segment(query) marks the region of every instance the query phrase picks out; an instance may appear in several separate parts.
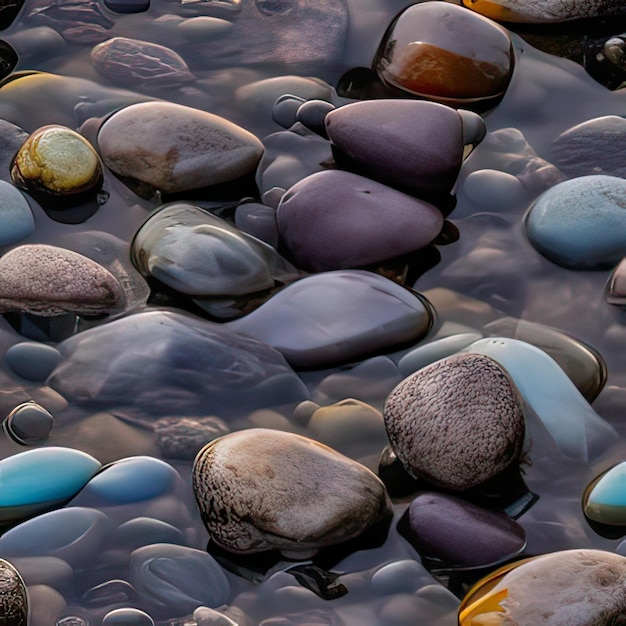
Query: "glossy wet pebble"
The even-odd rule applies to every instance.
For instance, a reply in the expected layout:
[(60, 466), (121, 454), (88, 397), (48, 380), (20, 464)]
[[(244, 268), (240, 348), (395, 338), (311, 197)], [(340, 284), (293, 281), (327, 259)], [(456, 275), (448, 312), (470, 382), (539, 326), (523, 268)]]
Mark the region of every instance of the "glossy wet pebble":
[(34, 232), (35, 228), (35, 223), (33, 215), (28, 203), (21, 192), (8, 182), (2, 180), (0, 183), (0, 223), (2, 226), (2, 230), (0, 234), (0, 246), (6, 246), (16, 244)]
[(529, 239), (535, 248), (551, 261), (572, 269), (605, 269), (617, 264), (623, 256), (626, 239), (623, 234), (626, 224), (626, 203), (624, 199), (626, 192), (626, 181), (618, 176), (594, 175), (575, 178), (558, 184), (542, 194), (532, 205), (525, 218), (525, 228)]
[(192, 613), (199, 606), (218, 607), (229, 601), (231, 593), (230, 585), (218, 563), (208, 553), (196, 549), (168, 544), (154, 544), (132, 551), (130, 565), (130, 582), (144, 601), (148, 602), (155, 618), (172, 618)]
[(29, 401), (14, 408), (5, 419), (2, 424), (2, 428), (13, 440), (22, 445), (36, 445), (44, 443), (47, 439), (54, 424), (54, 418), (45, 408), (33, 401)]
[(89, 142), (79, 134), (69, 128), (57, 125), (47, 125), (33, 132), (24, 143), (15, 156), (11, 168), (11, 176), (14, 183), (28, 192), (53, 197), (74, 195), (97, 190), (101, 185), (103, 180), (102, 167), (99, 156)]
[(605, 290), (605, 299), (611, 304), (622, 306), (626, 303), (626, 259), (622, 259), (612, 273), (607, 283)]
[(17, 569), (8, 561), (4, 559), (0, 559), (0, 617), (1, 623), (7, 626), (27, 626), (29, 623), (29, 616), (30, 612), (28, 592), (25, 583)]
[[(221, 417), (236, 415), (255, 408), (305, 400), (309, 393), (279, 352), (267, 345), (234, 332), (227, 326), (172, 311), (152, 310), (129, 316), (83, 332), (57, 345), (65, 358), (48, 379), (48, 384), (73, 402), (93, 408), (119, 407), (124, 413), (151, 423), (159, 417), (205, 415), (209, 411)], [(192, 361), (195, 365), (192, 371), (188, 366)]]
[(232, 552), (249, 553), (278, 549), (286, 554), (301, 555), (304, 559), (319, 548), (351, 539), (390, 514), (390, 502), (382, 482), (364, 466), (317, 442), (299, 435), (266, 429), (251, 429), (227, 435), (209, 444), (197, 455), (193, 470), (193, 487), (202, 518), (213, 541)]
[(456, 497), (433, 492), (425, 492), (418, 495), (411, 503), (408, 510), (408, 525), (406, 536), (422, 557), (427, 559), (432, 567), (446, 569), (494, 566), (515, 557), (525, 548), (526, 536), (522, 527), (504, 514), (488, 510)]
[(511, 41), (507, 31), (495, 23), (458, 6), (435, 2), (412, 5), (401, 13), (389, 29), (374, 64), (379, 77), (387, 84), (406, 92), (433, 100), (447, 103), (468, 104), (501, 96), (505, 92), (512, 75), (513, 65), (513, 53)]
[(102, 618), (102, 626), (154, 626), (154, 620), (145, 612), (135, 608), (120, 608), (109, 612)]
[(606, 471), (599, 477), (586, 489), (583, 501), (583, 510), (587, 518), (600, 523), (615, 526), (626, 526), (626, 462), (621, 462)]
[(57, 349), (52, 346), (38, 342), (23, 341), (12, 346), (5, 353), (5, 363), (13, 372), (22, 378), (36, 382), (43, 382), (48, 376), (61, 359), (61, 355)]
[(114, 83), (131, 86), (142, 84), (150, 86), (183, 84), (194, 78), (182, 57), (172, 50), (164, 46), (140, 40), (123, 37), (114, 37), (95, 46), (92, 50), (90, 56), (92, 62), (97, 71)]
[[(472, 603), (472, 590), (461, 606), (459, 616), (459, 626), (477, 626), (481, 624), (532, 626), (538, 624), (549, 626), (560, 626), (566, 623), (572, 626), (619, 623), (622, 618), (626, 592), (623, 583), (626, 572), (626, 558), (606, 551), (590, 549), (576, 549), (556, 552), (540, 556), (514, 567), (481, 597), (476, 593), (476, 598)], [(479, 582), (475, 588), (477, 592), (480, 587)]]
[(0, 258), (0, 311), (22, 311), (36, 315), (53, 316), (69, 312), (90, 315), (104, 313), (119, 305), (123, 297), (122, 287), (114, 276), (105, 268), (88, 258), (73, 251), (51, 245), (29, 244), (15, 247)]
[(352, 173), (338, 170), (330, 170), (313, 174), (292, 186), (283, 197), (277, 211), (277, 222), (280, 235), (296, 265), (310, 271), (322, 271), (360, 267), (419, 250), (432, 242), (439, 233), (443, 224), (443, 216), (433, 205), (419, 200), (376, 182)]
[(0, 495), (0, 519), (4, 521), (18, 520), (60, 505), (72, 498), (93, 476), (100, 467), (100, 463), (91, 456), (83, 452), (69, 448), (55, 447), (47, 447), (30, 450), (16, 454), (0, 461), (0, 469), (3, 479), (3, 489)]
[[(384, 183), (410, 189), (417, 194), (448, 193), (453, 186), (462, 162), (464, 142), (462, 117), (453, 109), (433, 102), (410, 100), (374, 100), (353, 103), (338, 108), (328, 114), (325, 119), (326, 130), (333, 144), (343, 153), (353, 159), (366, 174)], [(485, 124), (478, 115), (479, 124)]]
[(256, 137), (244, 129), (223, 118), (201, 110), (168, 102), (145, 102), (123, 108), (108, 119), (99, 130), (97, 142), (101, 155), (106, 165), (117, 174), (169, 193), (186, 191), (230, 181), (254, 172), (263, 152), (263, 145)]
[(230, 432), (228, 425), (222, 420), (215, 416), (197, 417), (164, 417), (154, 421), (154, 431), (163, 457), (167, 459), (178, 459), (193, 460), (202, 447), (211, 440)]
[(251, 336), (277, 348), (294, 367), (313, 367), (344, 362), (372, 352), (377, 352), (411, 341), (415, 341), (427, 334), (432, 322), (432, 310), (427, 301), (390, 280), (376, 274), (358, 270), (345, 270), (317, 274), (300, 280), (288, 286), (247, 316), (229, 323), (234, 330)]
[(493, 359), (477, 354), (468, 353), (445, 358), (422, 369), (407, 378), (395, 388), (386, 400), (384, 411), (385, 422), (390, 442), (399, 459), (411, 475), (450, 490), (461, 491), (479, 485), (516, 462), (521, 452), (524, 439), (524, 417), (520, 396), (508, 373)]

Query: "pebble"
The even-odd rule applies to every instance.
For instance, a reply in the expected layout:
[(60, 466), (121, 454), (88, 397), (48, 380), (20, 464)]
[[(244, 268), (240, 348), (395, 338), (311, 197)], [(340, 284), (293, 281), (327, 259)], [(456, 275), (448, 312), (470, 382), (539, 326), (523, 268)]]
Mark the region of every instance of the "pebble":
[(153, 544), (177, 544), (182, 546), (185, 542), (185, 538), (181, 530), (172, 525), (157, 519), (146, 517), (137, 517), (121, 524), (111, 533), (107, 543), (107, 548), (113, 550), (122, 550), (129, 553), (142, 546)]
[(439, 3), (415, 4), (404, 10), (390, 26), (379, 50), (374, 66), (379, 76), (385, 84), (407, 93), (450, 104), (466, 104), (472, 106), (481, 101), (489, 101), (502, 96), (506, 90), (512, 75), (513, 67), (513, 52), (511, 40), (506, 30), (495, 23), (455, 5), (450, 6)]
[[(452, 108), (432, 102), (412, 100), (383, 100), (359, 101), (340, 107), (329, 113), (325, 119), (326, 130), (334, 146), (356, 163), (363, 173), (384, 183), (406, 189), (421, 197), (449, 193), (455, 182), (461, 166), (465, 142), (473, 143), (476, 139), (463, 136), (464, 122), (459, 114)], [(466, 115), (474, 115), (484, 124), (478, 115), (467, 111)]]
[(0, 180), (0, 222), (2, 225), (2, 230), (0, 233), (0, 246), (7, 246), (15, 244), (24, 239), (34, 232), (35, 228), (35, 223), (33, 215), (29, 205), (22, 193), (12, 185), (6, 181)]
[(5, 363), (15, 374), (27, 380), (35, 382), (44, 382), (48, 376), (61, 360), (61, 354), (55, 347), (39, 342), (22, 341), (10, 347), (5, 354)]
[(90, 192), (95, 192), (101, 187), (103, 180), (102, 164), (98, 155), (89, 142), (77, 132), (61, 125), (47, 125), (30, 134), (15, 156), (11, 166), (11, 177), (15, 185), (38, 197), (69, 197)]
[(168, 193), (176, 193), (210, 186), (234, 180), (254, 172), (263, 153), (263, 144), (251, 133), (222, 117), (197, 109), (168, 102), (146, 102), (128, 106), (115, 113), (102, 126), (97, 136), (98, 147), (104, 163), (119, 176), (132, 179), (150, 187)]
[(207, 553), (196, 549), (168, 544), (154, 544), (132, 551), (130, 565), (130, 581), (143, 601), (148, 603), (155, 618), (173, 618), (192, 613), (198, 606), (218, 607), (228, 602), (231, 595), (230, 585), (218, 563)]
[(133, 14), (147, 11), (150, 6), (150, 0), (104, 0), (105, 6), (112, 11), (123, 14)]
[(23, 519), (60, 505), (71, 499), (94, 475), (100, 467), (100, 463), (91, 456), (77, 449), (54, 447), (37, 448), (16, 454), (0, 461), (0, 472), (2, 476), (3, 488), (0, 497), (0, 520), (5, 521), (13, 521)]
[(321, 100), (308, 100), (299, 106), (296, 112), (296, 121), (299, 122), (309, 129), (323, 137), (327, 138), (325, 123), (328, 114), (336, 108), (332, 103)]
[(48, 626), (58, 620), (66, 607), (66, 602), (63, 596), (53, 588), (45, 585), (35, 585), (28, 588), (31, 609), (30, 614), (29, 626)]
[(588, 486), (583, 496), (583, 511), (586, 517), (593, 521), (608, 525), (626, 527), (626, 462), (622, 461), (606, 471)]
[(113, 83), (136, 87), (137, 84), (150, 86), (175, 85), (183, 84), (194, 79), (186, 63), (180, 55), (167, 47), (145, 41), (123, 37), (114, 37), (98, 44), (91, 50), (90, 57), (92, 63), (97, 71)]
[(54, 588), (62, 594), (70, 594), (74, 589), (74, 569), (65, 561), (57, 557), (45, 556), (47, 557), (22, 557), (16, 556), (11, 558), (11, 562), (21, 575), (27, 587), (40, 584), (50, 586)]
[(316, 272), (365, 266), (419, 250), (431, 243), (441, 231), (443, 220), (441, 212), (429, 203), (409, 196), (394, 189), (352, 173), (338, 170), (329, 170), (310, 175), (290, 188), (283, 197), (277, 211), (277, 223), (280, 236), (296, 265), (306, 270)]
[(353, 360), (371, 353), (384, 351), (401, 344), (419, 340), (427, 333), (431, 325), (433, 312), (427, 300), (382, 276), (361, 270), (344, 270), (322, 273), (304, 278), (283, 289), (254, 311), (243, 318), (227, 323), (235, 331), (246, 334), (270, 345), (279, 350), (294, 367), (322, 367)]
[(445, 626), (453, 624), (458, 604), (457, 600), (454, 595), (439, 585), (430, 585), (416, 594), (396, 594), (390, 597), (381, 608), (379, 614), (380, 623), (390, 626), (414, 626), (414, 616), (418, 615), (424, 618), (424, 623)]
[(626, 571), (626, 558), (606, 551), (590, 549), (576, 549), (546, 554), (514, 565), (503, 577), (497, 577), (492, 581), (484, 578), (486, 590), (481, 589), (480, 582), (462, 602), (459, 611), (459, 626), (469, 626), (496, 620), (496, 623), (533, 624), (542, 624), (546, 626), (559, 626), (565, 623), (571, 626), (585, 626), (596, 623), (608, 624), (622, 618), (626, 593), (623, 582)]
[(412, 476), (453, 491), (462, 491), (481, 484), (518, 461), (524, 441), (524, 415), (520, 396), (508, 373), (493, 359), (477, 354), (468, 353), (448, 357), (422, 369), (407, 378), (394, 389), (385, 402), (384, 417), (390, 443), (403, 465)]
[(30, 606), (28, 591), (23, 579), (18, 571), (13, 564), (4, 559), (0, 559), (0, 616), (6, 626), (27, 626), (29, 623)]
[(258, 202), (244, 202), (238, 206), (235, 212), (234, 220), (235, 224), (240, 230), (261, 240), (275, 248), (278, 246), (278, 233), (276, 221), (276, 212), (274, 208)]
[(41, 244), (25, 244), (12, 249), (0, 258), (0, 311), (19, 311), (41, 316), (54, 316), (70, 312), (79, 315), (96, 315), (110, 311), (120, 304), (123, 298), (123, 290), (119, 282), (107, 269), (81, 254), (59, 247)]
[(192, 617), (197, 626), (240, 626), (226, 615), (209, 607), (198, 607), (193, 613)]
[(371, 585), (374, 592), (378, 595), (392, 595), (398, 593), (413, 593), (428, 584), (432, 581), (432, 577), (419, 561), (406, 559), (386, 564), (375, 571), (371, 579)]
[(136, 593), (133, 587), (128, 582), (118, 579), (113, 579), (97, 585), (84, 592), (81, 598), (81, 602), (88, 608), (105, 607), (114, 604), (133, 601), (136, 601)]
[(573, 269), (607, 269), (617, 264), (623, 256), (626, 239), (622, 236), (626, 223), (626, 212), (623, 197), (626, 192), (626, 180), (617, 177), (602, 175), (594, 175), (575, 178), (558, 184), (542, 194), (531, 206), (525, 218), (525, 230), (530, 241), (539, 252), (554, 263)]
[[(161, 417), (206, 415), (208, 409), (223, 418), (243, 413), (258, 408), (301, 401), (308, 398), (307, 390), (278, 351), (263, 343), (235, 332), (228, 326), (172, 311), (152, 310), (134, 314), (85, 331), (58, 344), (64, 359), (48, 378), (48, 384), (70, 401), (94, 409), (112, 410), (115, 406), (126, 415), (150, 424)], [(160, 354), (160, 359), (154, 359), (153, 354)], [(189, 363), (194, 363), (193, 371), (189, 369)]]
[(153, 429), (163, 457), (169, 459), (193, 460), (197, 454), (205, 444), (214, 439), (231, 431), (228, 426), (221, 418), (214, 416), (204, 417), (164, 417), (155, 421)]
[(603, 1), (599, 0), (584, 1), (578, 0), (550, 0), (543, 2), (527, 2), (523, 0), (462, 0), (463, 5), (491, 19), (508, 22), (548, 23), (595, 17), (605, 17), (624, 14), (623, 4), (618, 0)]
[(298, 559), (306, 558), (322, 547), (342, 542), (357, 536), (369, 527), (387, 517), (391, 511), (389, 498), (381, 481), (364, 466), (317, 442), (296, 434), (264, 429), (250, 429), (228, 435), (208, 444), (197, 457), (193, 469), (193, 487), (202, 518), (213, 541), (228, 550), (238, 553), (253, 553), (279, 548), (284, 556), (292, 555)]
[(102, 626), (154, 626), (155, 623), (153, 619), (145, 612), (135, 608), (120, 608), (109, 612), (104, 616), (101, 622)]
[(619, 306), (626, 304), (626, 259), (622, 259), (612, 273), (607, 283), (605, 290), (605, 298), (608, 303)]
[(36, 445), (44, 443), (48, 438), (54, 424), (54, 418), (45, 408), (33, 401), (30, 401), (19, 405), (12, 410), (2, 423), (3, 430), (16, 442), (23, 445)]
[(430, 566), (436, 569), (445, 569), (483, 567), (495, 567), (518, 556), (526, 546), (526, 534), (521, 526), (502, 513), (491, 511), (456, 497), (434, 492), (423, 492), (413, 499), (408, 509), (407, 515), (408, 527), (404, 534), (423, 559), (427, 560)]
[(505, 209), (513, 207), (521, 207), (527, 199), (527, 194), (522, 183), (519, 178), (506, 172), (492, 169), (480, 169), (472, 172), (466, 177), (460, 190), (459, 197), (470, 202), (478, 210), (500, 213)]

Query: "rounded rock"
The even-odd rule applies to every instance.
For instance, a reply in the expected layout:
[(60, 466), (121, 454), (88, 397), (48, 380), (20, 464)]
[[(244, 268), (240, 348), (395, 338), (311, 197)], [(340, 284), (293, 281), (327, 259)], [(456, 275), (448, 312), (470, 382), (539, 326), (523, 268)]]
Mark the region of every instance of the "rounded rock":
[(145, 612), (135, 608), (119, 608), (108, 612), (103, 618), (101, 622), (102, 626), (154, 626), (154, 620)]
[(24, 341), (16, 344), (10, 347), (5, 354), (5, 363), (13, 372), (22, 378), (35, 382), (43, 382), (61, 360), (61, 354), (55, 347), (39, 342), (32, 342)]
[(414, 477), (454, 491), (462, 491), (481, 484), (518, 461), (524, 441), (525, 426), (521, 398), (506, 370), (491, 358), (479, 354), (467, 353), (452, 356), (436, 362), (418, 371), (401, 382), (386, 399), (384, 410), (385, 423), (391, 445), (405, 468)]
[(15, 244), (27, 237), (35, 231), (35, 223), (32, 211), (23, 194), (11, 184), (5, 181), (0, 181), (0, 218), (2, 225), (2, 229), (0, 233), (0, 246), (6, 246)]
[(227, 434), (230, 430), (227, 424), (220, 417), (210, 416), (204, 417), (164, 417), (154, 421), (154, 431), (161, 451), (164, 458), (175, 459), (193, 460), (198, 452), (210, 441), (220, 436)]
[(9, 414), (2, 423), (2, 428), (13, 440), (22, 445), (35, 445), (40, 444), (46, 441), (54, 424), (54, 418), (47, 410), (35, 402), (31, 401), (16, 406)]
[(626, 461), (622, 461), (609, 469), (594, 480), (587, 488), (583, 496), (583, 512), (588, 519), (602, 524), (626, 528)]
[(227, 435), (208, 444), (197, 456), (193, 470), (193, 488), (203, 520), (214, 542), (234, 553), (252, 553), (278, 549), (284, 553), (305, 555), (317, 552), (319, 548), (351, 539), (390, 514), (390, 502), (382, 482), (364, 466), (315, 441), (296, 434), (263, 429), (251, 429)]

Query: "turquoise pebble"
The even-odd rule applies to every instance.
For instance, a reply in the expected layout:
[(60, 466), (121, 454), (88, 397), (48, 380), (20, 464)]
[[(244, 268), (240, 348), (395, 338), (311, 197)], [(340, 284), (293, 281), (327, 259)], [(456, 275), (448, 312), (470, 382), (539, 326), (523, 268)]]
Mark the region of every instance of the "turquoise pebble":
[(21, 342), (10, 347), (5, 354), (5, 361), (8, 367), (16, 374), (25, 379), (36, 382), (43, 382), (60, 362), (62, 357), (59, 351), (55, 348), (46, 344), (37, 342)]
[(589, 492), (584, 503), (584, 513), (590, 520), (611, 525), (626, 526), (626, 460), (611, 468), (603, 474)]
[(75, 503), (90, 505), (95, 503), (110, 505), (125, 504), (149, 500), (168, 492), (180, 477), (172, 466), (158, 459), (145, 456), (138, 456), (123, 459), (112, 463), (102, 468), (100, 472), (91, 479)]
[(616, 265), (623, 257), (626, 246), (626, 205), (623, 199), (626, 194), (626, 179), (601, 174), (576, 178), (559, 183), (546, 191), (534, 202), (525, 217), (525, 228), (529, 240), (538, 251), (554, 263), (573, 269), (605, 269)]
[(5, 181), (0, 181), (0, 246), (6, 246), (16, 244), (34, 232), (35, 228), (35, 223), (33, 215), (29, 205), (24, 196), (16, 187)]
[(154, 621), (147, 613), (135, 608), (120, 608), (109, 612), (104, 617), (102, 621), (102, 626), (154, 626)]
[(80, 491), (95, 474), (102, 465), (90, 455), (74, 449), (58, 447), (46, 447), (26, 451), (0, 461), (0, 521), (19, 519), (38, 513), (69, 500)]

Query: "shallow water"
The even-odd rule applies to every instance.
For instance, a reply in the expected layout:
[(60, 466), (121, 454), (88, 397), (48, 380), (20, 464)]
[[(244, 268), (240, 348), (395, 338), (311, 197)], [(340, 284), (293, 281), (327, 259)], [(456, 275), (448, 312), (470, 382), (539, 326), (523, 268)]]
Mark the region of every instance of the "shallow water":
[[(583, 490), (596, 475), (625, 457), (626, 339), (624, 312), (604, 300), (604, 288), (612, 270), (580, 271), (561, 268), (542, 257), (529, 243), (522, 229), (523, 215), (536, 196), (561, 178), (547, 166), (550, 143), (566, 129), (596, 116), (626, 114), (626, 92), (608, 92), (574, 63), (539, 52), (513, 34), (516, 61), (513, 79), (501, 103), (484, 115), (488, 136), (465, 161), (456, 185), (457, 206), (448, 218), (460, 231), (459, 240), (438, 247), (440, 261), (409, 284), (432, 301), (439, 317), (428, 337), (483, 331), (485, 324), (506, 316), (555, 327), (594, 347), (607, 362), (608, 381), (591, 408), (618, 432), (588, 458), (567, 456), (542, 418), (540, 404), (526, 399), (531, 436), (527, 452), (532, 463), (524, 467), (524, 481), (540, 499), (517, 520), (528, 534), (527, 555), (571, 548), (592, 547), (615, 551), (621, 540), (601, 537), (586, 524), (580, 505)], [(290, 75), (317, 77), (334, 86), (346, 69), (370, 65), (389, 22), (410, 2), (395, 0), (331, 0), (319, 14), (319, 2), (194, 2), (152, 0), (149, 11), (132, 15), (106, 13), (103, 37), (134, 37), (175, 49), (185, 60), (194, 78), (176, 85), (108, 79), (96, 71), (88, 56), (96, 41), (87, 36), (58, 36), (58, 15), (45, 0), (27, 0), (16, 21), (1, 34), (21, 55), (15, 71), (35, 70), (55, 74), (20, 77), (0, 87), (0, 117), (30, 132), (43, 125), (56, 123), (79, 129), (91, 140), (101, 120), (119, 107), (155, 97), (209, 111), (243, 126), (261, 139), (282, 129), (270, 118), (275, 95), (262, 97), (248, 85), (264, 79)], [(233, 396), (231, 413), (223, 390), (217, 411), (206, 394), (194, 394), (193, 376), (185, 377), (185, 356), (138, 333), (137, 342), (119, 346), (109, 339), (97, 364), (98, 343), (45, 384), (18, 378), (4, 362), (0, 371), (0, 408), (5, 415), (21, 402), (35, 400), (51, 412), (56, 420), (46, 446), (69, 446), (90, 454), (103, 464), (132, 456), (164, 457), (152, 418), (218, 415), (230, 430), (254, 427), (278, 428), (316, 437), (375, 470), (387, 439), (379, 422), (350, 437), (351, 422), (335, 430), (292, 409), (308, 396), (321, 406), (355, 397), (381, 410), (388, 393), (402, 377), (395, 365), (414, 345), (386, 353), (362, 351), (358, 360), (339, 367), (301, 369), (295, 379), (280, 378), (251, 394), (258, 407)], [(174, 588), (186, 574), (171, 564), (140, 583), (129, 567), (129, 553), (143, 543), (177, 543), (204, 551), (209, 540), (192, 497), (190, 474), (192, 454), (184, 458), (167, 458), (181, 476), (159, 492), (133, 502), (110, 502), (87, 488), (66, 506), (92, 507), (107, 515), (71, 544), (22, 549), (17, 538), (7, 553), (25, 573), (33, 608), (31, 626), (45, 626), (73, 615), (84, 619), (74, 623), (98, 625), (112, 609), (132, 606), (149, 613), (157, 624), (182, 625), (221, 623), (192, 618), (194, 600), (184, 603)], [(455, 625), (458, 599), (440, 583), (447, 583), (458, 594), (464, 588), (444, 574), (437, 581), (421, 566), (415, 549), (397, 532), (396, 525), (411, 498), (394, 499), (395, 517), (383, 545), (357, 545), (326, 557), (348, 592), (335, 600), (323, 600), (278, 566), (253, 558), (232, 567), (245, 575), (226, 572), (230, 593), (206, 597), (199, 584), (196, 607), (209, 602), (241, 626), (294, 624), (398, 626), (417, 623), (444, 626)], [(156, 308), (159, 303), (186, 307), (197, 316), (203, 312), (188, 299), (151, 301), (130, 263), (129, 244), (159, 199), (138, 196), (107, 170), (104, 181), (109, 197), (88, 220), (74, 225), (53, 221), (36, 201), (29, 198), (37, 230), (21, 243), (43, 243), (69, 248), (95, 259), (128, 284), (126, 311)], [(27, 338), (55, 344), (72, 333), (75, 320), (50, 325), (20, 319), (21, 336), (4, 316), (0, 320), (0, 353)], [(243, 193), (229, 187), (218, 196), (190, 194), (190, 201), (214, 209), (250, 196), (249, 185)], [(470, 176), (479, 170), (496, 170), (517, 176), (525, 183), (499, 191), (488, 177)], [(119, 525), (137, 518), (153, 518), (169, 526), (144, 526), (140, 532), (119, 532)], [(3, 459), (25, 450), (6, 436), (1, 436), (0, 455)], [(129, 598), (110, 581), (128, 580), (142, 592)], [(10, 181), (7, 150), (0, 149), (0, 179)], [(107, 320), (79, 320), (78, 330), (101, 327)], [(90, 402), (82, 383), (103, 391), (98, 402)], [(234, 21), (232, 26), (208, 22), (182, 23), (207, 17)], [(138, 380), (135, 388), (117, 379), (127, 370)], [(577, 401), (563, 400), (563, 421)], [(160, 405), (160, 387), (169, 388), (167, 402)], [(160, 408), (151, 415), (145, 409), (152, 401)], [(62, 560), (29, 563), (28, 557)], [(64, 344), (65, 359), (75, 348)], [(156, 390), (145, 377), (160, 381)], [(168, 380), (170, 370), (182, 379)], [(67, 27), (78, 18), (63, 18)], [(141, 367), (146, 359), (154, 369)]]

